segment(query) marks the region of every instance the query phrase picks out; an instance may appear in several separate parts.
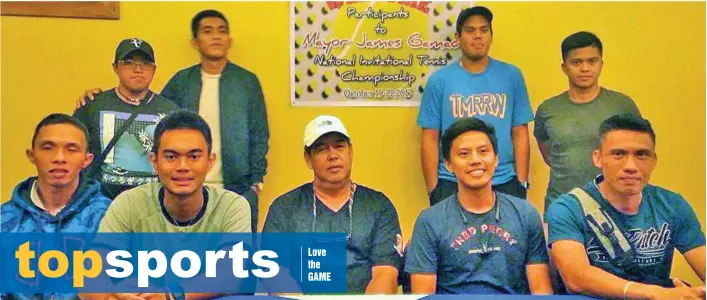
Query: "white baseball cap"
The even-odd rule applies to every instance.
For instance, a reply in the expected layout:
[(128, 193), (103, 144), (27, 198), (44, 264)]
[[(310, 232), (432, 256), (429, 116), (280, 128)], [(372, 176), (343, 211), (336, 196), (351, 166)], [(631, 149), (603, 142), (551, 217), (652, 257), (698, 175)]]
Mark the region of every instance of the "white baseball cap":
[(324, 115), (320, 115), (308, 123), (305, 128), (303, 140), (306, 147), (310, 147), (317, 139), (325, 134), (332, 132), (336, 132), (340, 133), (349, 138), (350, 137), (343, 123), (339, 118), (332, 116)]

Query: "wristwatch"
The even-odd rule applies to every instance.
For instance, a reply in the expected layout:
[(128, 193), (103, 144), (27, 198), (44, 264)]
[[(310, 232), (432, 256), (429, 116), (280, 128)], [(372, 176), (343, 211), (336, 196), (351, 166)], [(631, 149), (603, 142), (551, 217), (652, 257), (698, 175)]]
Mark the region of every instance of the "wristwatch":
[(529, 181), (521, 181), (520, 184), (527, 190), (531, 189), (530, 188), (530, 184)]

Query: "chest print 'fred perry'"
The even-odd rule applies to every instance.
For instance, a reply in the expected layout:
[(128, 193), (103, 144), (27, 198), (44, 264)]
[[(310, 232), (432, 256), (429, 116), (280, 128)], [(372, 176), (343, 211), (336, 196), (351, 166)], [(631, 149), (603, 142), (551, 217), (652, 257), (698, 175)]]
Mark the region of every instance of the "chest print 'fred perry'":
[(470, 226), (462, 231), (457, 237), (453, 239), (449, 246), (454, 250), (458, 250), (464, 244), (468, 241), (472, 239), (481, 239), (484, 234), (489, 234), (493, 236), (492, 238), (495, 238), (502, 241), (509, 246), (513, 246), (519, 242), (514, 238), (513, 234), (507, 231), (502, 227), (498, 225), (484, 223), (479, 226)]
[[(487, 254), (493, 252), (501, 251), (504, 247), (500, 247), (505, 243), (510, 247), (519, 243), (513, 236), (513, 234), (499, 225), (500, 219), (500, 209), (496, 195), (494, 192), (494, 203), (492, 208), (493, 214), (493, 222), (484, 221), (483, 223), (477, 226), (471, 225), (466, 228), (456, 237), (451, 240), (450, 247), (457, 252), (467, 241), (474, 239), (474, 244), (478, 247), (468, 250), (468, 254)], [(468, 225), (468, 221), (463, 211), (460, 203), (456, 201), (457, 208), (459, 212), (464, 226)], [(498, 240), (502, 241), (501, 246), (498, 246)]]

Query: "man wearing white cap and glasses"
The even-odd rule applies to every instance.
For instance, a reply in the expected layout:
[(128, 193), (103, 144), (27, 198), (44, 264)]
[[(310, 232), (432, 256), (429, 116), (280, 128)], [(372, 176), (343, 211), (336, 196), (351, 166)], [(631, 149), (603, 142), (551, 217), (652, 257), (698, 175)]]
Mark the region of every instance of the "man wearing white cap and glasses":
[(341, 120), (335, 117), (322, 115), (309, 122), (304, 130), (304, 158), (308, 167), (314, 171), (314, 182), (304, 184), (276, 198), (270, 207), (263, 229), (263, 233), (284, 232), (345, 232), (347, 248), (347, 292), (356, 294), (365, 293), (377, 294), (384, 293), (397, 294), (397, 275), (403, 264), (401, 231), (397, 212), (391, 201), (382, 193), (353, 182), (351, 177), (353, 150), (349, 134)]

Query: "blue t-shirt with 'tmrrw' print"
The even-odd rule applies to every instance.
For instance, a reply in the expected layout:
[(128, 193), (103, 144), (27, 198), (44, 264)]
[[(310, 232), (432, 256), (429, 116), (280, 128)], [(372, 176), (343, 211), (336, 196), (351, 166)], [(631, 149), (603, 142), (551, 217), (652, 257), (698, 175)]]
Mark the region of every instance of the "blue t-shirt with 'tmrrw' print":
[[(498, 143), (498, 155), (499, 163), (492, 180), (493, 185), (503, 184), (511, 180), (515, 174), (512, 138), (511, 133), (512, 127), (526, 124), (534, 119), (524, 78), (520, 70), (515, 66), (489, 57), (489, 65), (482, 73), (472, 73), (462, 67), (459, 61), (450, 64), (432, 74), (429, 78), (422, 97), (417, 123), (423, 128), (437, 130), (441, 135), (450, 125), (458, 119), (466, 117), (476, 117), (494, 126)], [(455, 176), (446, 169), (443, 162), (443, 154), (440, 150), (439, 157), (439, 178), (456, 182)]]

